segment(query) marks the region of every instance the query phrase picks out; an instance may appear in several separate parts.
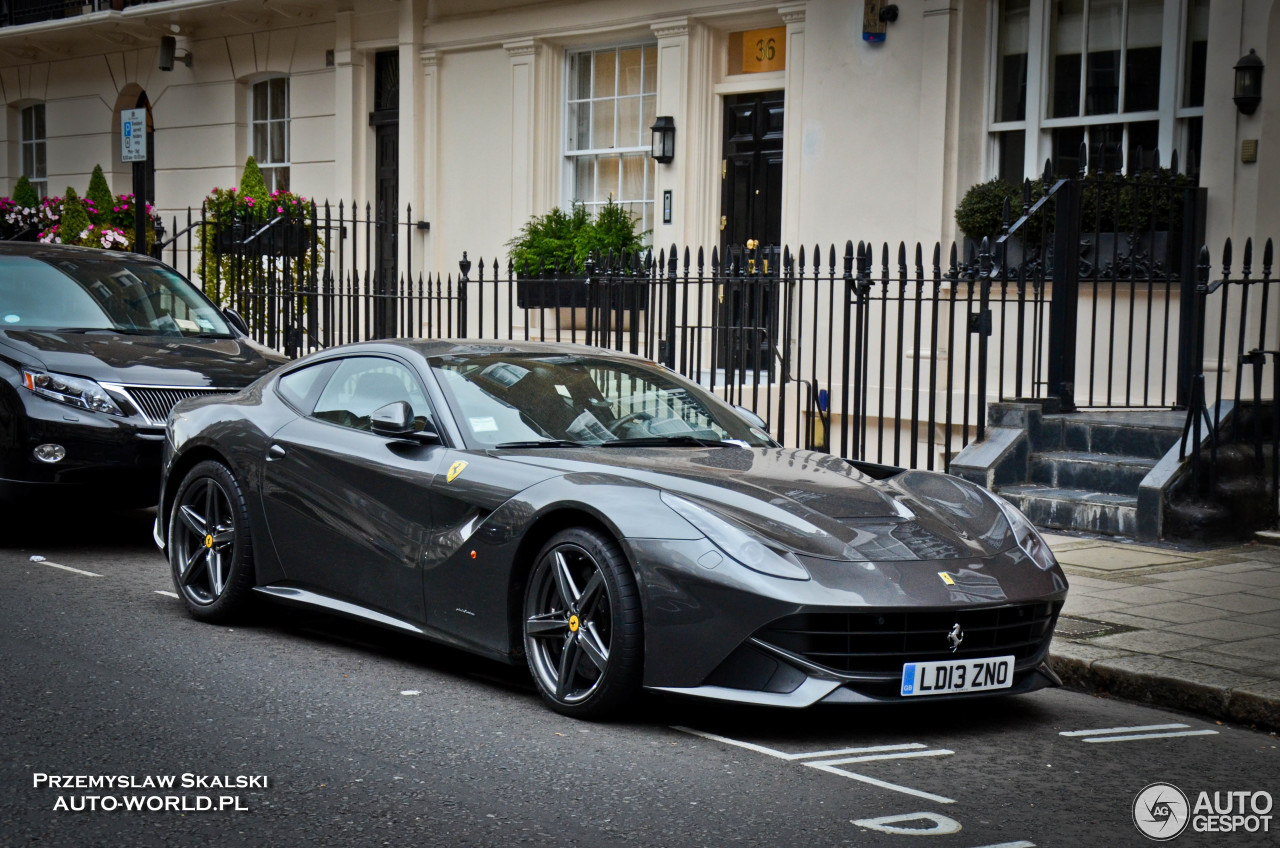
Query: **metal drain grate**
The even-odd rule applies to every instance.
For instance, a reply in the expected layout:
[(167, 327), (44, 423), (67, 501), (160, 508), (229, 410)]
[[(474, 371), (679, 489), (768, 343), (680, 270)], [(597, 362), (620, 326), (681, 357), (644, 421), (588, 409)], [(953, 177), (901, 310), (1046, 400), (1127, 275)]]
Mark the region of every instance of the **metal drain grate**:
[(1122, 625), (1069, 616), (1059, 615), (1054, 631), (1055, 635), (1070, 639), (1090, 639), (1102, 636), (1133, 631), (1135, 628)]

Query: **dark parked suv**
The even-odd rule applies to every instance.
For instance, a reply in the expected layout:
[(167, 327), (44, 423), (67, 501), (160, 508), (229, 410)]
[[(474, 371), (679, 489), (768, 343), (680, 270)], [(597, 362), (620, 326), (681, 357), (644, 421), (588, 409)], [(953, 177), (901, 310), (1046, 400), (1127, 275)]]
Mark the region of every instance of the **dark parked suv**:
[(0, 500), (31, 502), (45, 495), (91, 494), (107, 506), (145, 506), (157, 502), (165, 421), (172, 406), (182, 399), (239, 390), (286, 360), (247, 338), (240, 316), (220, 311), (197, 288), (170, 267), (139, 255), (57, 245), (0, 242)]

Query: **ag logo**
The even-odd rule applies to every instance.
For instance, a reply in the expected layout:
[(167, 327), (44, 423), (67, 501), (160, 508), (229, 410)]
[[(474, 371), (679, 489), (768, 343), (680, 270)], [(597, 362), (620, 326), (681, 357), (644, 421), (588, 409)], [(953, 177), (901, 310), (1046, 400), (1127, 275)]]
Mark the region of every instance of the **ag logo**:
[(1134, 799), (1132, 813), (1134, 823), (1143, 835), (1155, 841), (1168, 841), (1180, 835), (1185, 829), (1189, 821), (1190, 806), (1184, 793), (1173, 784), (1158, 782), (1146, 786)]
[(453, 482), (462, 472), (466, 468), (468, 464), (466, 461), (455, 461), (450, 467), (447, 473), (447, 482)]

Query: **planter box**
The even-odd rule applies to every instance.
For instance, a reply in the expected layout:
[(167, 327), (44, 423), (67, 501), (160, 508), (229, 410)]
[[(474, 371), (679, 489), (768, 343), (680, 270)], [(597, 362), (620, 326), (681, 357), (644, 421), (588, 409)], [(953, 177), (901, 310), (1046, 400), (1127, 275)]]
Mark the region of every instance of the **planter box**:
[(615, 312), (647, 311), (649, 295), (649, 280), (597, 282), (588, 285), (582, 277), (559, 279), (522, 279), (517, 276), (517, 306), (522, 309), (551, 309), (564, 308), (581, 309), (590, 306), (596, 309), (610, 305)]
[(218, 229), (215, 238), (215, 248), (219, 253), (249, 256), (264, 256), (301, 258), (310, 250), (312, 243), (312, 227), (306, 223), (281, 221), (262, 232), (246, 244), (244, 240), (251, 237), (261, 229), (262, 225), (237, 221)]

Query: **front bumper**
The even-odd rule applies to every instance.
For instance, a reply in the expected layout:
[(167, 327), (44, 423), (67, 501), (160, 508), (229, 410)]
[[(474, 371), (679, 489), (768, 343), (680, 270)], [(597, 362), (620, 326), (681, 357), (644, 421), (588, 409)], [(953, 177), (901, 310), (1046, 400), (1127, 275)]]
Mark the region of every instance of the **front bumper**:
[[(8, 405), (20, 404), (0, 436), (0, 498), (9, 502), (40, 503), (79, 497), (97, 499), (112, 507), (150, 506), (158, 502), (161, 456), (165, 436), (163, 428), (144, 423), (141, 418), (122, 418), (82, 410), (15, 389)], [(57, 463), (47, 463), (34, 459), (35, 446), (48, 443), (63, 445), (67, 456)]]
[[(801, 557), (813, 580), (786, 580), (756, 573), (726, 558), (711, 569), (698, 564), (714, 549), (709, 541), (629, 540), (645, 603), (645, 687), (658, 691), (756, 704), (803, 707), (816, 703), (856, 703), (963, 698), (1027, 692), (1061, 683), (1046, 664), (1053, 626), (1068, 589), (1061, 569), (1041, 570), (1016, 548), (989, 557), (953, 560), (890, 562), (837, 562)], [(903, 663), (1007, 655), (1016, 656), (1011, 688), (905, 699), (899, 693)], [(848, 618), (859, 622), (865, 617), (881, 618), (884, 632), (868, 633), (875, 626), (852, 622), (838, 633), (822, 624), (807, 625), (812, 632), (789, 639), (778, 634), (798, 621)], [(950, 655), (946, 636), (954, 618), (972, 633), (965, 651)], [(834, 639), (846, 646), (833, 650), (822, 642)]]

